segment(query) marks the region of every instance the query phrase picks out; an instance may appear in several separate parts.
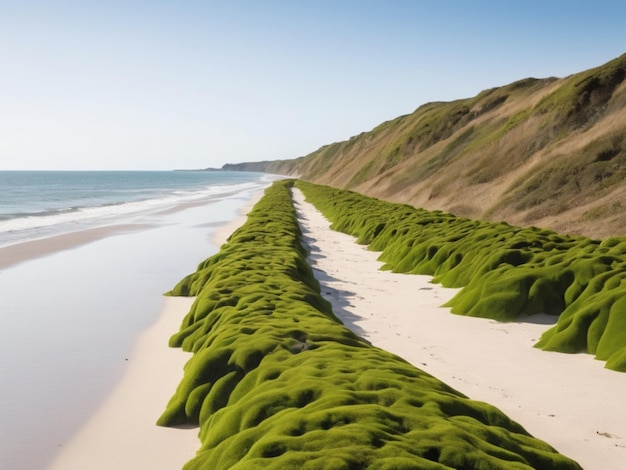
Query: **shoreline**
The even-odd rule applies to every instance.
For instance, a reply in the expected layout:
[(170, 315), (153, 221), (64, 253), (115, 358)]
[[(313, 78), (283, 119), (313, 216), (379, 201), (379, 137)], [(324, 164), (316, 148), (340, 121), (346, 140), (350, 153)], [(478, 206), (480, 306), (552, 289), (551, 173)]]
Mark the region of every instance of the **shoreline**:
[[(154, 324), (140, 334), (135, 341), (125, 370), (121, 378), (89, 418), (70, 438), (50, 462), (48, 470), (81, 470), (85, 468), (92, 470), (116, 468), (120, 470), (142, 468), (163, 469), (180, 468), (194, 456), (201, 443), (198, 437), (198, 428), (172, 428), (157, 426), (156, 422), (174, 393), (183, 374), (183, 369), (192, 354), (168, 346), (169, 337), (177, 331), (195, 298), (191, 297), (163, 297), (163, 307)], [(236, 215), (226, 223), (218, 222), (196, 224), (195, 227), (212, 229), (208, 241), (217, 248), (244, 222), (248, 212), (262, 196), (262, 191), (249, 195), (245, 204), (236, 211)], [(195, 268), (188, 265), (189, 273)]]
[[(101, 405), (110, 399), (130, 368), (129, 361), (142, 334), (153, 326), (162, 313), (163, 293), (196, 267), (197, 263), (218, 251), (219, 237), (213, 233), (243, 218), (242, 207), (251, 205), (261, 188), (223, 197), (181, 203), (161, 211), (152, 211), (97, 227), (76, 226), (74, 232), (52, 234), (48, 237), (23, 241), (0, 247), (0, 311), (5, 312), (1, 337), (0, 371), (4, 379), (1, 406), (5, 418), (0, 426), (0, 434), (4, 443), (0, 452), (0, 467), (16, 469), (48, 468), (93, 417)], [(149, 426), (154, 425), (176, 388), (183, 367), (177, 365), (172, 371), (162, 370), (163, 375), (173, 374), (163, 401), (149, 418)], [(169, 352), (168, 337), (178, 329), (186, 310), (162, 339), (161, 348)], [(33, 451), (32, 442), (37, 442), (37, 450)], [(137, 468), (131, 462), (127, 468)]]
[[(99, 406), (95, 413), (62, 448), (48, 468), (52, 470), (81, 470), (87, 468), (94, 470), (150, 468), (181, 468), (197, 450), (200, 444), (197, 435), (197, 428), (183, 429), (158, 427), (155, 422), (172, 393), (172, 384), (182, 376), (183, 368), (191, 355), (180, 350), (166, 347), (169, 337), (179, 326), (194, 299), (184, 298), (164, 297), (164, 305), (156, 323), (140, 335), (127, 362), (127, 367), (120, 382), (108, 396), (105, 402)], [(173, 376), (178, 370), (178, 377)]]
[(212, 234), (210, 238), (211, 243), (219, 249), (238, 228), (246, 222), (247, 215), (257, 202), (263, 197), (264, 191), (259, 191), (250, 195), (249, 199), (247, 201), (237, 212), (236, 216), (230, 220), (225, 224), (219, 226)]
[(25, 241), (6, 246), (0, 247), (0, 270), (11, 267), (23, 262), (35, 259), (61, 251), (73, 249), (78, 247), (107, 237), (144, 230), (158, 227), (154, 224), (140, 223), (124, 223), (92, 228), (50, 236), (45, 238)]
[[(186, 201), (158, 210), (135, 214), (127, 221), (119, 221), (93, 227), (84, 227), (77, 230), (53, 234), (40, 238), (28, 239), (0, 247), (0, 270), (12, 267), (18, 264), (62, 251), (69, 250), (112, 236), (131, 233), (161, 227), (160, 223), (151, 221), (156, 217), (169, 216), (189, 209), (206, 207), (218, 203), (215, 199), (205, 198), (195, 201)], [(235, 223), (241, 222), (241, 214), (244, 208), (246, 213), (262, 195), (262, 191), (250, 194), (245, 198), (251, 201), (239, 211), (237, 217), (225, 223), (219, 222), (209, 223), (208, 227), (218, 227), (215, 240), (225, 240), (229, 234), (218, 233), (229, 228), (236, 229)], [(137, 222), (136, 219), (145, 219), (147, 222)]]

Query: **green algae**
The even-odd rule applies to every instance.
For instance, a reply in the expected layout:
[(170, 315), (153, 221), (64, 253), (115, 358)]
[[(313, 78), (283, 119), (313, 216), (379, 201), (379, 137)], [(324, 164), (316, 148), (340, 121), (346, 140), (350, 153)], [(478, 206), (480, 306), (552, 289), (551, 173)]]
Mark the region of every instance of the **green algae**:
[(201, 448), (185, 469), (315, 469), (322, 468), (345, 469), (526, 469), (535, 468), (578, 469), (578, 465), (535, 438), (493, 406), (469, 399), (445, 384), (394, 355), (374, 347), (341, 325), (319, 293), (319, 287), (308, 264), (289, 190), (291, 181), (275, 183), (249, 214), (247, 222), (230, 237), (219, 253), (199, 265), (197, 270), (173, 288), (172, 295), (197, 295), (196, 299), (179, 332), (172, 337), (171, 344), (195, 353), (186, 365), (184, 377), (157, 424), (164, 425), (199, 424)]
[(605, 361), (607, 368), (622, 371), (626, 368), (626, 238), (611, 238), (601, 242), (584, 237), (567, 236), (535, 227), (520, 228), (503, 223), (490, 223), (462, 218), (438, 211), (428, 211), (364, 196), (353, 192), (297, 181), (297, 185), (305, 195), (332, 223), (332, 228), (356, 236), (359, 243), (368, 244), (370, 250), (381, 251), (380, 260), (385, 263), (383, 268), (397, 272), (433, 275), (433, 281), (447, 287), (463, 288), (447, 305), (457, 314), (496, 319), (502, 321), (518, 321), (538, 313), (547, 313), (558, 318), (556, 325), (544, 333), (536, 347), (547, 350), (571, 353), (588, 352)]

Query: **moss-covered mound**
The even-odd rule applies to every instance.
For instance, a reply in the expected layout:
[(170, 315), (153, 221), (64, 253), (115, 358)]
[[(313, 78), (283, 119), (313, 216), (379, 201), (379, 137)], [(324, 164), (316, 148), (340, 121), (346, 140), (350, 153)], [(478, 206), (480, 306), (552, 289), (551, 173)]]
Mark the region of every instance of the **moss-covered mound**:
[(470, 400), (433, 377), (389, 353), (369, 345), (339, 323), (319, 293), (319, 287), (305, 258), (288, 182), (279, 182), (271, 187), (249, 215), (247, 223), (237, 230), (218, 254), (201, 264), (196, 273), (186, 278), (173, 290), (172, 294), (197, 294), (197, 300), (170, 344), (195, 352), (185, 368), (185, 376), (158, 423), (162, 425), (199, 424), (202, 444), (197, 456), (184, 467), (188, 469), (447, 469), (517, 469), (530, 468), (575, 469), (580, 466), (553, 450), (549, 445), (528, 435), (524, 429), (491, 405)]
[(382, 252), (380, 258), (388, 269), (398, 272), (434, 275), (434, 281), (447, 287), (464, 287), (448, 304), (454, 313), (507, 321), (538, 313), (559, 315), (557, 324), (543, 335), (537, 346), (546, 350), (565, 352), (588, 352), (605, 361), (607, 368), (626, 372), (626, 238), (611, 238), (600, 242), (584, 237), (564, 236), (548, 230), (515, 227), (504, 223), (496, 224), (461, 218), (442, 212), (432, 212), (370, 198), (353, 192), (314, 185), (297, 181), (307, 198), (333, 222), (333, 228), (357, 236), (359, 243), (368, 244), (370, 249)]

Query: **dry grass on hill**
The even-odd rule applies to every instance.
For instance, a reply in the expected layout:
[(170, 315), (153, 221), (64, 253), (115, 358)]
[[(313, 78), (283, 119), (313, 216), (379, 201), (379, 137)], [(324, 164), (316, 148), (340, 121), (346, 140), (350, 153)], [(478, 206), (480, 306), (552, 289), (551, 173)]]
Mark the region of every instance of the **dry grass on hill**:
[(432, 210), (439, 209), (463, 216), (491, 221), (503, 220), (516, 225), (534, 225), (568, 233), (582, 234), (595, 238), (626, 235), (626, 117), (626, 54), (604, 65), (561, 79), (524, 79), (502, 87), (485, 90), (475, 97), (461, 100), (425, 104), (412, 113), (381, 124), (372, 130), (338, 143), (331, 144), (299, 159), (229, 166), (228, 169), (253, 169), (297, 176), (309, 181), (353, 190), (395, 202), (401, 202)]

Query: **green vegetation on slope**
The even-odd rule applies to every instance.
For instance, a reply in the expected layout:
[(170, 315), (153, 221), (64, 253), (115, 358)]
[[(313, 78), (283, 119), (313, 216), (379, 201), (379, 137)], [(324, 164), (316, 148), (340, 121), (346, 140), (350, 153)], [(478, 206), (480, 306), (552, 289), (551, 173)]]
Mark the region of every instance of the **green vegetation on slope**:
[(578, 128), (591, 125), (605, 110), (604, 109), (618, 87), (626, 77), (626, 54), (603, 65), (575, 75), (565, 82), (559, 89), (542, 100), (535, 108), (535, 112), (545, 116), (545, 125), (551, 125), (561, 131), (568, 127)]
[[(496, 207), (513, 207), (519, 211), (533, 209), (529, 217), (530, 219), (548, 214), (557, 214), (566, 207), (563, 200), (576, 193), (582, 201), (607, 195), (612, 188), (626, 180), (626, 135), (616, 132), (602, 136), (579, 150), (550, 161), (543, 162), (536, 167), (532, 176), (525, 175), (516, 182), (515, 187)], [(613, 205), (606, 207), (607, 211), (619, 212), (622, 207), (620, 200), (616, 200)], [(587, 216), (594, 219), (593, 213)], [(584, 197), (584, 192), (591, 192)]]
[(319, 287), (308, 264), (289, 190), (291, 182), (276, 182), (251, 212), (246, 223), (231, 236), (219, 253), (207, 260), (172, 290), (174, 295), (197, 295), (195, 303), (170, 344), (195, 353), (186, 365), (184, 377), (158, 423), (162, 425), (199, 424), (202, 444), (197, 456), (186, 465), (185, 469), (322, 469), (529, 469), (533, 468), (578, 469), (578, 465), (555, 451), (549, 445), (528, 435), (523, 428), (492, 406), (466, 398), (438, 380), (393, 355), (368, 344), (339, 323), (319, 292)]
[(371, 250), (382, 251), (380, 260), (386, 263), (385, 268), (398, 272), (433, 275), (435, 281), (447, 287), (464, 287), (448, 304), (454, 313), (507, 321), (538, 313), (559, 315), (557, 324), (543, 335), (537, 346), (543, 349), (571, 353), (585, 351), (606, 362), (607, 368), (626, 372), (626, 238), (613, 238), (600, 242), (584, 237), (572, 237), (533, 227), (521, 228), (502, 223), (496, 224), (461, 218), (442, 212), (432, 212), (370, 198), (350, 191), (335, 189), (298, 181), (297, 185), (305, 195), (333, 224), (334, 229), (356, 236), (359, 243), (368, 244)]

